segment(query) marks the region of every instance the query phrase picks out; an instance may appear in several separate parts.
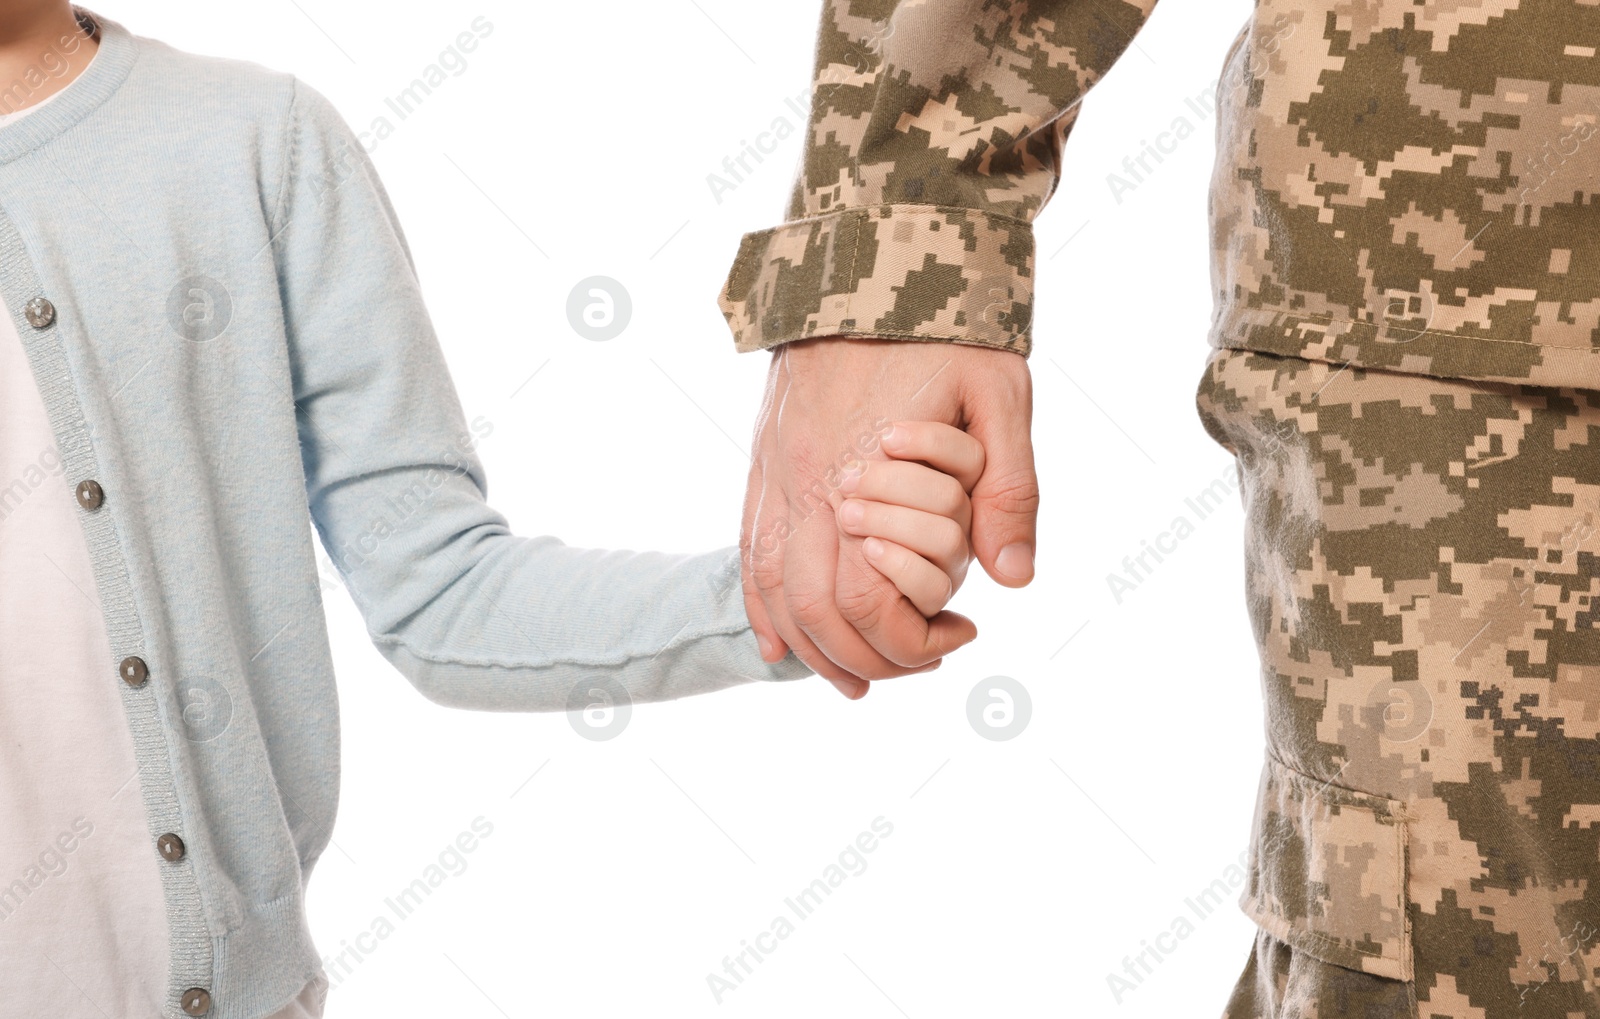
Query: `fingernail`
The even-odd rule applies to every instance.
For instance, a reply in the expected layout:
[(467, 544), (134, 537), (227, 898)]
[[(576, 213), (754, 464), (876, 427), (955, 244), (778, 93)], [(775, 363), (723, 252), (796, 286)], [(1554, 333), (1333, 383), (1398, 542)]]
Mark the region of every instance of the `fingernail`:
[(996, 558), (996, 568), (999, 573), (1013, 580), (1024, 581), (1032, 578), (1034, 571), (1034, 557), (1032, 547), (1023, 543), (1014, 543), (1004, 547)]
[(843, 474), (839, 487), (840, 491), (847, 493), (853, 493), (859, 488), (861, 473), (855, 470)]
[(763, 659), (770, 659), (773, 654), (773, 645), (765, 635), (758, 632), (756, 635)]
[(847, 500), (841, 504), (839, 512), (839, 519), (847, 527), (860, 526), (864, 519), (865, 507), (861, 502), (856, 500)]
[(884, 553), (884, 547), (882, 541), (875, 537), (867, 537), (863, 543), (863, 551), (867, 558), (875, 560), (881, 558)]
[(884, 445), (896, 445), (904, 441), (906, 436), (905, 430), (897, 424), (892, 426), (884, 433), (881, 440)]

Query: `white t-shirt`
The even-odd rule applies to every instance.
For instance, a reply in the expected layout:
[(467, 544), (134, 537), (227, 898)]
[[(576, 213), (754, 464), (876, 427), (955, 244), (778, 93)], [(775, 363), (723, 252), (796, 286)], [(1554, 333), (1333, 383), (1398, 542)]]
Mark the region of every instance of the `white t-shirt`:
[[(0, 701), (0, 936), (0, 1019), (31, 1019), (41, 1014), (159, 1019), (167, 1005), (168, 932), (155, 838), (148, 829), (132, 743), (83, 531), (43, 403), (10, 313), (0, 302)], [(326, 986), (315, 981), (273, 1019), (321, 1019)], [(0, 130), (51, 101), (56, 97), (0, 118)]]

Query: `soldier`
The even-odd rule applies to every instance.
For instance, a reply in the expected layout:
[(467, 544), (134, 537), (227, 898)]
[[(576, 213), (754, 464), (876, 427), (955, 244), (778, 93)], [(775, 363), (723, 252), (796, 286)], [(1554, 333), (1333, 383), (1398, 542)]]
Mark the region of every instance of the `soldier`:
[[(1600, 507), (1600, 190), (1593, 136), (1600, 111), (1600, 7), (1591, 0), (1258, 0), (1219, 81), (1219, 151), (1212, 191), (1215, 313), (1198, 403), (1205, 428), (1236, 456), (1247, 519), (1247, 598), (1260, 652), (1269, 734), (1244, 908), (1261, 930), (1226, 1013), (1229, 1019), (1298, 1016), (1559, 1017), (1600, 1015), (1595, 966), (1600, 959), (1600, 598), (1593, 533)], [(822, 23), (809, 143), (786, 223), (745, 237), (721, 300), (740, 350), (775, 350), (745, 516), (745, 576), (750, 615), (775, 661), (787, 646), (849, 695), (939, 658), (926, 623), (895, 611), (852, 536), (789, 509), (818, 476), (813, 456), (864, 411), (960, 421), (987, 446), (988, 468), (974, 491), (973, 546), (988, 572), (1011, 587), (1031, 580), (1037, 490), (1029, 446), (1033, 220), (1051, 195), (1079, 102), (1131, 41), (1156, 0), (828, 0)]]

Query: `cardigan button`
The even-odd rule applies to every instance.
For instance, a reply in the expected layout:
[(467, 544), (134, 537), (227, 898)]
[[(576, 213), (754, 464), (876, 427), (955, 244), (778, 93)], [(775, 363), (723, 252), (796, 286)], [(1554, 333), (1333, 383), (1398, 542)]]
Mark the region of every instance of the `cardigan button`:
[(102, 505), (104, 498), (104, 493), (100, 484), (93, 480), (86, 480), (79, 483), (76, 488), (76, 499), (85, 510), (95, 510)]
[(182, 993), (180, 1000), (181, 1007), (185, 1014), (192, 1016), (202, 1016), (211, 1010), (211, 999), (209, 993), (203, 988), (192, 988)]
[(162, 858), (168, 862), (175, 863), (183, 859), (186, 853), (185, 843), (177, 834), (168, 833), (160, 836), (157, 841), (157, 846)]
[(42, 330), (52, 325), (55, 320), (56, 314), (53, 304), (48, 300), (42, 297), (35, 297), (27, 302), (24, 307), (25, 317), (33, 328)]
[(137, 688), (143, 686), (148, 678), (148, 669), (146, 663), (139, 657), (130, 656), (122, 661), (119, 670), (121, 677), (128, 686)]

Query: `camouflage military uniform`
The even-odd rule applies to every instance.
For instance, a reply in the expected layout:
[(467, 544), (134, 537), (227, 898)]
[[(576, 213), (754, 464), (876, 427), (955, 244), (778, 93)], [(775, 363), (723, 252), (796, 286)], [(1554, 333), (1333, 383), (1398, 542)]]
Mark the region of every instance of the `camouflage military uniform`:
[[(1237, 455), (1247, 516), (1247, 599), (1261, 654), (1269, 742), (1244, 907), (1261, 932), (1226, 1014), (1230, 1018), (1336, 1016), (1486, 1019), (1600, 1016), (1600, 538), (1600, 139), (1600, 0), (1259, 0), (1219, 79), (1218, 157), (1212, 192), (1216, 311), (1198, 405), (1208, 431)], [(1083, 95), (1127, 46), (1156, 0), (830, 0), (824, 15), (810, 144), (786, 224), (746, 237), (721, 300), (741, 350), (830, 335), (888, 336), (1029, 350), (1033, 271), (1031, 221), (1051, 194), (1063, 145)]]

